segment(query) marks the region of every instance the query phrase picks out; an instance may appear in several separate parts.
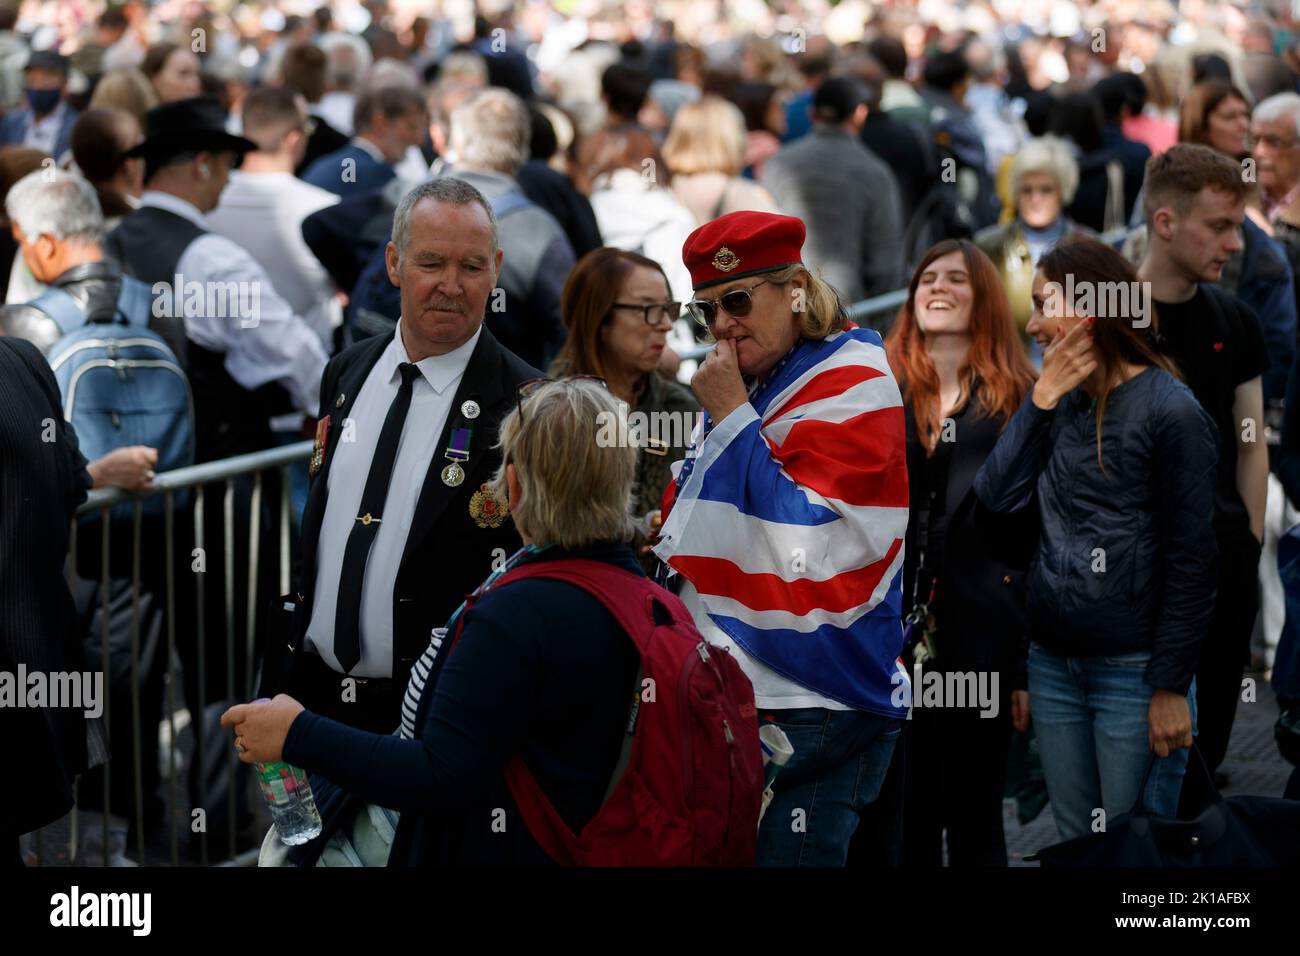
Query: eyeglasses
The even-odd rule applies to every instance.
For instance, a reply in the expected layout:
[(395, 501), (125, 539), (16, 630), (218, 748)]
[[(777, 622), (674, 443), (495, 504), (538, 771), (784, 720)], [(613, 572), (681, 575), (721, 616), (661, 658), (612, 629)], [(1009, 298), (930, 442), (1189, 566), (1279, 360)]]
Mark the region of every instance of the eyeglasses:
[(593, 381), (608, 389), (607, 382), (599, 376), (583, 374), (569, 376), (559, 379), (548, 377), (541, 377), (528, 380), (519, 384), (517, 388), (517, 402), (516, 409), (522, 426), (524, 422), (522, 406), (527, 397), (545, 384), (560, 381), (568, 382), (579, 381)]
[(1261, 144), (1274, 151), (1283, 151), (1295, 148), (1298, 144), (1297, 139), (1285, 140), (1272, 134), (1257, 136), (1252, 133), (1247, 135), (1246, 144), (1249, 149), (1253, 150)]
[(632, 309), (641, 311), (644, 321), (647, 325), (656, 326), (666, 321), (673, 323), (681, 314), (681, 303), (676, 301), (668, 301), (666, 302), (645, 304), (641, 303), (628, 303), (616, 302), (612, 304), (612, 308)]
[(717, 310), (720, 305), (733, 318), (744, 318), (751, 313), (753, 306), (753, 291), (765, 283), (780, 284), (769, 278), (764, 278), (750, 288), (734, 289), (715, 299), (695, 299), (686, 303), (686, 309), (698, 324), (711, 329), (717, 318)]

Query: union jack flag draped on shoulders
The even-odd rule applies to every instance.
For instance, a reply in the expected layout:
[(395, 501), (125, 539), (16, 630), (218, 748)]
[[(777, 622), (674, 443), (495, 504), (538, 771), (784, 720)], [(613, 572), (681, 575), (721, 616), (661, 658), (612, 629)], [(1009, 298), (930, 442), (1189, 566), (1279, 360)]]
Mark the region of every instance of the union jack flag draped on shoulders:
[(752, 657), (800, 684), (852, 708), (895, 717), (904, 716), (911, 692), (902, 663), (901, 582), (909, 501), (902, 400), (878, 333), (853, 327), (818, 341), (802, 340), (750, 400), (710, 430), (707, 417), (697, 432), (654, 553), (693, 585), (708, 616)]

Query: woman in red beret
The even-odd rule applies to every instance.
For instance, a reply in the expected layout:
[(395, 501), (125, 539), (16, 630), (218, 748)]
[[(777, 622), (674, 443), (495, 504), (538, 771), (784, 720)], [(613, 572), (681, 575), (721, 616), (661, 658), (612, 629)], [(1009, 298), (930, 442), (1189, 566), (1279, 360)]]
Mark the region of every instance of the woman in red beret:
[(800, 262), (805, 229), (798, 219), (765, 213), (737, 211), (695, 229), (682, 250), (696, 296), (687, 307), (718, 343), (691, 383), (706, 414), (668, 492), (661, 539), (655, 550), (706, 640), (733, 653), (753, 684), (760, 722), (776, 723), (790, 739), (795, 752), (774, 783), (775, 796), (760, 827), (758, 862), (764, 865), (842, 865), (861, 810), (876, 797), (910, 699), (910, 685), (897, 657), (902, 644), (900, 583), (908, 498), (902, 401), (878, 334), (849, 324), (836, 292)]

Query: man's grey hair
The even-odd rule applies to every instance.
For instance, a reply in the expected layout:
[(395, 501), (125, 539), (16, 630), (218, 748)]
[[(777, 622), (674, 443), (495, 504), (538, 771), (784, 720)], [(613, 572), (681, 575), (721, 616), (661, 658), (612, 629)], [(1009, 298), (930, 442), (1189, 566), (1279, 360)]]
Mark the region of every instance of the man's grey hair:
[(338, 89), (355, 89), (373, 62), (373, 57), (367, 44), (359, 37), (336, 32), (325, 36), (320, 40), (320, 45), (327, 55), (327, 84)]
[(513, 93), (499, 88), (488, 88), (472, 96), (453, 111), (450, 120), (450, 149), (455, 155), (455, 165), (468, 168), (487, 170), (513, 176), (528, 159), (531, 136), (531, 118), (523, 101)]
[(399, 265), (410, 241), (410, 218), (417, 204), (423, 200), (430, 199), (456, 206), (462, 206), (475, 202), (481, 205), (489, 220), (492, 242), (492, 254), (496, 252), (499, 242), (498, 221), (489, 202), (478, 189), (466, 181), (450, 176), (443, 176), (420, 184), (406, 193), (399, 203), (395, 212), (391, 239), (397, 250)]
[(50, 167), (32, 172), (22, 178), (9, 191), (4, 200), (6, 214), (31, 242), (40, 235), (47, 234), (57, 240), (83, 244), (100, 241), (103, 230), (103, 214), (94, 188), (80, 175)]
[(1269, 122), (1277, 122), (1289, 118), (1295, 127), (1297, 138), (1300, 138), (1300, 94), (1292, 92), (1286, 92), (1277, 94), (1261, 101), (1255, 108), (1252, 119), (1256, 121)]

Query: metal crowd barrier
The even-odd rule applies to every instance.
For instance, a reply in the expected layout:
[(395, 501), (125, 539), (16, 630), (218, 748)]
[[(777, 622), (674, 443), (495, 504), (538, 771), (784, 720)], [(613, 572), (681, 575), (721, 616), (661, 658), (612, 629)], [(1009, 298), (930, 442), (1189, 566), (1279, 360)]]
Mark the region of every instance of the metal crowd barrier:
[[(846, 309), (850, 319), (859, 324), (865, 323), (874, 328), (879, 326), (879, 317), (896, 312), (907, 300), (907, 288), (902, 288), (854, 303)], [(701, 344), (692, 348), (683, 350), (680, 355), (681, 361), (702, 360), (714, 348), (714, 344)]]
[[(279, 594), (291, 588), (291, 465), (309, 459), (313, 442), (304, 441), (285, 446), (158, 474), (150, 488), (138, 494), (112, 488), (92, 490), (77, 516), (98, 515), (101, 566), (99, 621), (102, 670), (105, 676), (102, 720), (106, 736), (112, 720), (109, 687), (110, 530), (113, 507), (126, 504), (132, 507), (131, 590), (131, 716), (134, 727), (140, 728), (140, 655), (141, 530), (144, 500), (163, 496), (166, 664), (165, 720), (169, 728), (167, 814), (170, 818), (170, 863), (179, 865), (179, 825), (190, 815), (178, 813), (178, 737), (175, 720), (177, 705), (172, 666), (176, 656), (178, 622), (176, 616), (176, 565), (175, 542), (176, 496), (191, 489), (193, 500), (184, 510), (193, 514), (195, 548), (204, 548), (205, 486), (224, 481), (225, 492), (222, 498), (224, 542), (234, 542), (235, 479), (252, 476), (246, 573), (248, 588), (245, 654), (245, 687), (235, 689), (234, 609), (236, 558), (232, 545), (224, 548), (225, 593), (214, 597), (225, 602), (227, 699), (250, 699), (254, 691), (255, 623), (260, 603), (269, 596), (258, 594), (258, 565), (262, 542), (263, 475), (277, 468), (280, 472), (279, 535)], [(207, 587), (205, 563), (195, 587), (195, 628), (198, 700), (186, 702), (198, 710), (190, 715), (194, 737), (202, 733), (206, 696), (205, 666), (207, 640), (204, 611)], [(133, 735), (135, 849), (138, 862), (145, 863), (144, 800), (140, 733)], [(227, 856), (236, 856), (236, 757), (233, 747), (225, 747), (228, 776)], [(103, 764), (103, 863), (108, 866), (110, 791), (113, 759)], [(76, 579), (78, 525), (73, 523), (68, 570), (70, 586)], [(78, 834), (77, 807), (73, 806), (68, 854), (75, 860)], [(201, 863), (208, 863), (208, 835), (206, 826), (199, 833)], [(34, 835), (39, 863), (45, 862), (43, 830)], [(260, 800), (253, 800), (254, 812), (265, 818)], [(158, 734), (157, 726), (141, 728), (141, 732)]]

